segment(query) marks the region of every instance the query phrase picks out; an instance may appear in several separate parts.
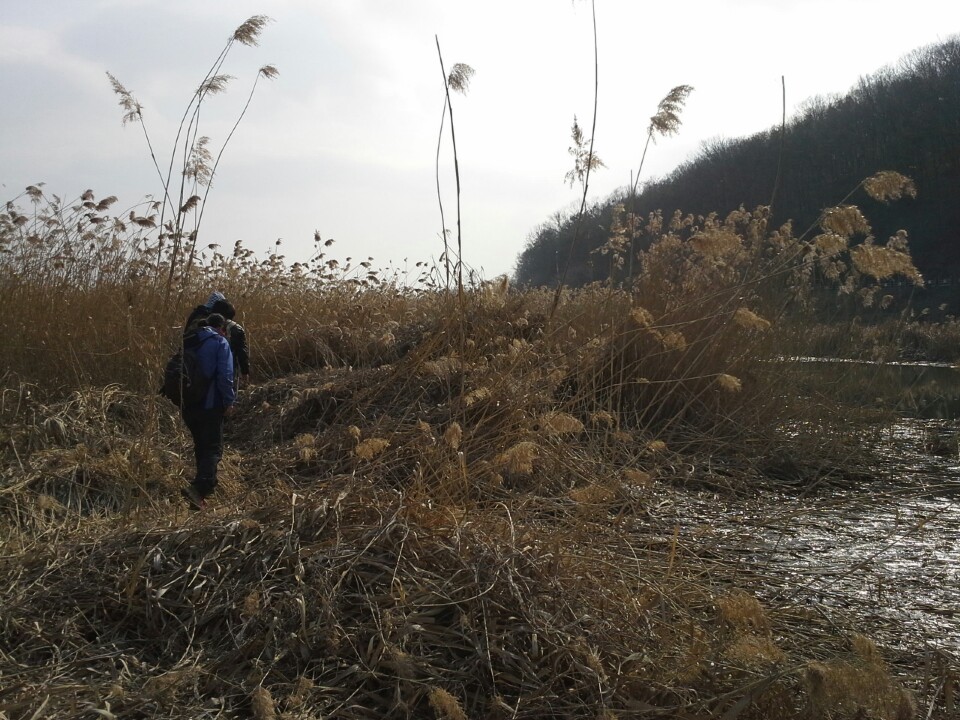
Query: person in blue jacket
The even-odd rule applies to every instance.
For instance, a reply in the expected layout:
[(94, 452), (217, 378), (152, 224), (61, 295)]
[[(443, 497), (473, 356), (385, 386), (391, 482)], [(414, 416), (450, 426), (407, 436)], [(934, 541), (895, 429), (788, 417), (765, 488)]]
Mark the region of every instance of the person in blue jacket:
[(241, 375), (244, 379), (244, 386), (249, 385), (250, 372), (249, 349), (245, 330), (240, 324), (234, 321), (236, 311), (233, 305), (224, 298), (214, 303), (211, 312), (222, 315), (226, 320), (226, 334), (234, 359), (234, 376), (235, 388), (239, 389), (242, 384), (239, 382)]
[(193, 438), (196, 467), (196, 477), (183, 491), (185, 498), (196, 507), (203, 508), (207, 497), (213, 492), (218, 483), (217, 472), (223, 449), (223, 434), (224, 418), (231, 413), (236, 399), (236, 392), (234, 384), (234, 359), (226, 336), (227, 321), (221, 314), (211, 314), (206, 319), (205, 324), (196, 330), (196, 339), (198, 346), (196, 353), (202, 375), (210, 382), (203, 401), (194, 405), (184, 405), (181, 409), (182, 416)]

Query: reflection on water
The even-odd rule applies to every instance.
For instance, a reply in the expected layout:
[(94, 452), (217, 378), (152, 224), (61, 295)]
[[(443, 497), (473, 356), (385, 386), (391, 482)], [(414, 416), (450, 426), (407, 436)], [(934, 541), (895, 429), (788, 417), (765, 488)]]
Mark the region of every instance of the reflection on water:
[[(865, 620), (883, 632), (885, 644), (913, 653), (934, 638), (939, 649), (960, 652), (960, 560), (956, 554), (960, 543), (960, 512), (955, 499), (937, 494), (943, 487), (928, 487), (918, 492), (895, 489), (872, 493), (868, 504), (860, 494), (840, 494), (814, 502), (780, 501), (776, 517), (766, 513), (745, 519), (734, 540), (743, 561), (766, 573), (779, 573), (793, 597), (787, 598), (777, 591), (779, 601), (818, 604), (854, 618), (854, 627)], [(954, 483), (960, 476), (954, 467)]]
[[(927, 451), (930, 435), (943, 427), (942, 421), (906, 420), (891, 426), (876, 449), (880, 479), (862, 487), (810, 497), (761, 495), (748, 501), (730, 501), (722, 508), (713, 494), (685, 495), (674, 511), (683, 536), (694, 538), (695, 551), (739, 561), (744, 583), (766, 598), (772, 607), (803, 605), (819, 608), (907, 656), (918, 657), (935, 648), (956, 656), (960, 653), (960, 462), (956, 454), (930, 456)], [(710, 533), (697, 532), (703, 517), (716, 516), (721, 513)]]
[(808, 392), (827, 392), (838, 399), (867, 406), (892, 410), (902, 415), (920, 418), (954, 418), (960, 416), (960, 368), (952, 364), (942, 363), (908, 362), (890, 363), (824, 358), (797, 357), (780, 359), (784, 366), (796, 370), (806, 382)]

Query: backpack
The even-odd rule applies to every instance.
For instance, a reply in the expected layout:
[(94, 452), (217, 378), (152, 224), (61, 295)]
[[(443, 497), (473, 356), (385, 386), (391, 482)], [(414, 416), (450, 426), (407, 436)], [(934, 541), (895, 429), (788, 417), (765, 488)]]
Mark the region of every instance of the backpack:
[(163, 384), (159, 392), (178, 407), (191, 407), (202, 405), (210, 385), (211, 378), (207, 378), (203, 375), (197, 353), (201, 345), (213, 336), (208, 336), (202, 340), (198, 340), (195, 334), (184, 338), (183, 345), (169, 359), (165, 368)]

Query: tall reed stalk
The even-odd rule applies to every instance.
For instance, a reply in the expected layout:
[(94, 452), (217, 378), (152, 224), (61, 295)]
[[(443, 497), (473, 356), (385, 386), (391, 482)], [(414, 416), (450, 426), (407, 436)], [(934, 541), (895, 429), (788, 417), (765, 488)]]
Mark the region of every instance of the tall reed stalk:
[(636, 252), (636, 240), (638, 229), (636, 202), (636, 194), (646, 156), (650, 145), (657, 136), (667, 136), (676, 134), (681, 124), (679, 114), (694, 87), (684, 84), (673, 88), (659, 103), (655, 114), (650, 118), (645, 143), (638, 168), (631, 182), (627, 215), (627, 229), (629, 240), (628, 275), (628, 284), (632, 284), (634, 272), (634, 263)]
[[(163, 306), (168, 306), (178, 266), (184, 265), (182, 278), (189, 274), (194, 260), (203, 215), (217, 168), (226, 148), (247, 111), (260, 78), (274, 79), (279, 72), (273, 65), (266, 65), (260, 68), (256, 75), (246, 102), (230, 131), (214, 157), (209, 147), (210, 137), (200, 135), (200, 113), (208, 97), (224, 92), (232, 77), (221, 72), (231, 50), (236, 43), (248, 46), (258, 46), (261, 32), (270, 19), (263, 15), (254, 15), (244, 22), (234, 31), (192, 95), (184, 111), (171, 147), (166, 173), (161, 168), (143, 117), (142, 105), (113, 74), (106, 73), (124, 111), (123, 123), (136, 122), (140, 124), (153, 163), (162, 184), (162, 199), (153, 209), (160, 209), (159, 219), (155, 213), (142, 219), (144, 227), (160, 227), (157, 249), (159, 262), (168, 240), (172, 247), (165, 283)], [(190, 214), (194, 212), (192, 228), (187, 232)], [(179, 181), (174, 180), (174, 168), (178, 169)]]
[(440, 207), (442, 231), (444, 247), (444, 262), (447, 288), (449, 289), (450, 277), (450, 268), (448, 238), (448, 232), (445, 225), (439, 173), (440, 145), (442, 141), (444, 123), (448, 110), (450, 118), (450, 131), (453, 153), (456, 190), (457, 222), (457, 262), (455, 267), (457, 275), (458, 294), (462, 295), (463, 288), (462, 265), (462, 243), (461, 210), (460, 206), (461, 194), (460, 178), (451, 90), (465, 95), (475, 71), (471, 66), (461, 63), (455, 63), (448, 76), (445, 69), (438, 37), (435, 36), (437, 51), (445, 88), (445, 97), (438, 141), (436, 161), (436, 171), (438, 202)]
[(571, 133), (573, 144), (568, 151), (574, 156), (575, 164), (574, 169), (567, 173), (566, 178), (572, 185), (574, 181), (580, 181), (582, 190), (580, 206), (576, 219), (574, 233), (562, 270), (557, 280), (553, 303), (550, 310), (550, 320), (552, 321), (560, 301), (570, 263), (579, 238), (582, 222), (586, 209), (590, 175), (592, 170), (605, 164), (594, 154), (594, 144), (597, 116), (599, 89), (599, 69), (597, 27), (595, 0), (591, 0), (592, 35), (593, 43), (594, 66), (593, 109), (589, 141), (584, 140), (583, 134), (575, 115)]

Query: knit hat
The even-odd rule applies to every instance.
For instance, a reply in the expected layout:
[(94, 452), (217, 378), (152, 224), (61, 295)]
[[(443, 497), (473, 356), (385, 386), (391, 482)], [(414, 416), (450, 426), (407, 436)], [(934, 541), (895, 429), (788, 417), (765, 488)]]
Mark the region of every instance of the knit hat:
[(222, 292), (218, 291), (213, 291), (205, 304), (206, 308), (211, 310), (216, 302), (222, 300), (226, 300), (225, 296)]

